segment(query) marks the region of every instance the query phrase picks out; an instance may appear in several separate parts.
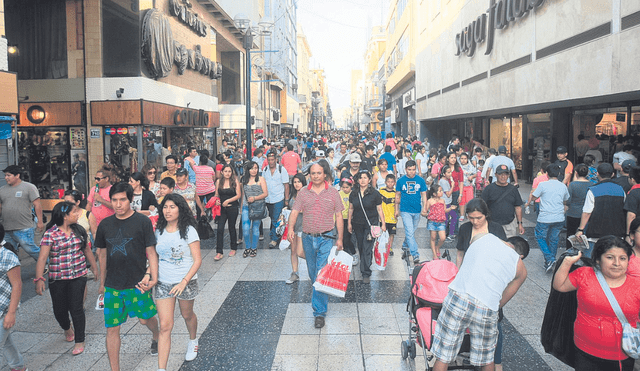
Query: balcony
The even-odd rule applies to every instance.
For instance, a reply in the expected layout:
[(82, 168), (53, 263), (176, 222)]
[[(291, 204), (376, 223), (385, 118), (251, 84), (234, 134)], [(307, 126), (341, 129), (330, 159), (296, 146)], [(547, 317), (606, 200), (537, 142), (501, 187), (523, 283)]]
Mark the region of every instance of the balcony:
[(394, 92), (394, 90), (398, 88), (410, 79), (415, 75), (415, 64), (411, 63), (411, 58), (407, 56), (394, 68), (392, 73), (390, 73), (388, 77), (388, 81), (386, 85), (387, 93), (390, 94)]

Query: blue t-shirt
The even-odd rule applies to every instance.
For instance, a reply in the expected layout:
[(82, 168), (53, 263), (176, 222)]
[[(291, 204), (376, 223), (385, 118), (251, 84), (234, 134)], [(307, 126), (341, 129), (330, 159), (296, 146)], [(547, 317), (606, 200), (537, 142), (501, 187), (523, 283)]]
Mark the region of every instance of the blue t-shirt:
[(541, 223), (551, 223), (564, 222), (565, 218), (564, 207), (564, 202), (569, 200), (569, 193), (566, 185), (556, 179), (551, 179), (545, 182), (541, 182), (533, 193), (533, 196), (540, 198), (540, 212), (537, 221)]
[(394, 156), (389, 152), (386, 152), (380, 156), (380, 159), (384, 159), (387, 161), (388, 165), (388, 166), (387, 170), (393, 172), (393, 166), (396, 165), (396, 160)]
[(427, 191), (427, 185), (423, 178), (417, 175), (411, 178), (405, 175), (399, 179), (396, 185), (396, 191), (401, 192), (400, 203), (400, 212), (419, 213), (422, 211), (422, 202), (421, 193)]

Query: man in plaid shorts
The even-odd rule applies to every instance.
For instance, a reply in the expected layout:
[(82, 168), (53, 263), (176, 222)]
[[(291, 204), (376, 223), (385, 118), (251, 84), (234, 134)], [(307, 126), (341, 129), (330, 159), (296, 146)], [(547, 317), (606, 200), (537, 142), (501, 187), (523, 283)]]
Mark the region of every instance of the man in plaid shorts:
[(524, 239), (510, 240), (515, 243), (505, 242), (489, 233), (476, 236), (466, 253), (465, 258), (455, 279), (449, 286), (449, 292), (443, 303), (442, 310), (438, 317), (432, 350), (437, 360), (434, 366), (434, 371), (446, 371), (449, 363), (454, 361), (460, 349), (466, 330), (469, 329), (471, 341), (471, 351), (470, 360), (472, 365), (481, 367), (483, 371), (491, 371), (495, 370), (494, 355), (498, 339), (498, 312), (515, 294), (526, 279), (527, 271), (520, 257), (528, 254), (529, 246)]

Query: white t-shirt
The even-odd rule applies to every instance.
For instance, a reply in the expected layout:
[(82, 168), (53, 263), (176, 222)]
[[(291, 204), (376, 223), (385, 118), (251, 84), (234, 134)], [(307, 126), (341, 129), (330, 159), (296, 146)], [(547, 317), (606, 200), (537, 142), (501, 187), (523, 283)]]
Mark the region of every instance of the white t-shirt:
[(540, 212), (537, 221), (541, 223), (556, 223), (565, 221), (564, 202), (570, 198), (566, 185), (554, 178), (540, 183), (533, 193), (533, 197), (539, 197), (540, 201)]
[[(179, 230), (169, 234), (166, 230), (161, 234), (157, 229), (155, 235), (157, 240), (156, 249), (159, 256), (159, 281), (166, 284), (175, 284), (180, 282), (187, 274), (193, 264), (193, 259), (190, 249), (189, 244), (200, 240), (197, 231), (193, 226), (188, 226), (187, 239), (181, 239)], [(198, 278), (196, 273), (192, 279)]]
[(424, 155), (421, 153), (417, 153), (415, 157), (415, 159), (416, 163), (419, 159), (420, 161), (420, 173), (423, 174), (428, 172), (428, 158)]

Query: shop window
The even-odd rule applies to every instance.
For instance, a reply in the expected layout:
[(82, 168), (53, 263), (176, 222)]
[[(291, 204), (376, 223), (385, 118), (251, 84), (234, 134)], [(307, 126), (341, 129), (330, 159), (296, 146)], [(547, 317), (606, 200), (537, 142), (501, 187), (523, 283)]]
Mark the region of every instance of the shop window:
[(150, 164), (161, 170), (166, 164), (164, 158), (170, 154), (166, 143), (165, 128), (157, 126), (145, 126), (143, 133), (143, 146), (145, 149), (143, 156), (145, 164)]
[(241, 71), (240, 64), (240, 58), (241, 54), (238, 52), (221, 52), (221, 62), (223, 67), (223, 71), (221, 81), (221, 87), (220, 104), (241, 104), (241, 93), (245, 90), (240, 87), (240, 75)]
[(102, 64), (104, 77), (129, 77), (140, 76), (141, 72), (140, 45), (140, 19), (138, 5), (138, 0), (118, 1), (102, 0), (102, 15), (103, 21), (102, 36), (103, 58)]
[[(64, 191), (72, 186), (71, 181), (71, 149), (69, 145), (69, 132), (67, 128), (18, 128), (18, 165), (25, 171), (23, 180), (30, 182), (36, 186), (42, 199), (63, 199)], [(82, 168), (86, 169), (86, 157), (84, 151), (78, 152), (74, 164), (76, 171), (74, 175), (80, 172), (80, 176), (75, 178), (79, 180), (82, 175)], [(86, 170), (84, 174), (84, 184), (86, 184)], [(80, 161), (85, 161), (83, 167)]]
[(4, 4), (7, 40), (13, 45), (18, 45), (19, 51), (19, 56), (9, 58), (9, 70), (18, 73), (19, 80), (36, 79), (55, 79), (68, 77), (67, 64), (67, 38), (66, 9), (65, 0), (6, 0)]
[(500, 146), (505, 146), (507, 150), (507, 154), (513, 161), (517, 170), (522, 170), (523, 161), (522, 156), (522, 117), (506, 117), (498, 119), (490, 119), (490, 127), (491, 147), (496, 149)]
[(541, 167), (543, 161), (551, 161), (551, 124), (550, 113), (540, 113), (527, 115), (527, 123), (528, 152), (533, 160), (530, 167), (532, 170), (530, 179), (534, 179)]
[(113, 182), (122, 181), (127, 181), (131, 173), (138, 171), (138, 162), (137, 127), (106, 127), (104, 135), (104, 140), (105, 162), (110, 164), (114, 167)]

